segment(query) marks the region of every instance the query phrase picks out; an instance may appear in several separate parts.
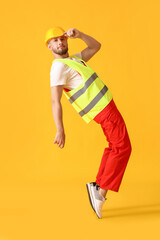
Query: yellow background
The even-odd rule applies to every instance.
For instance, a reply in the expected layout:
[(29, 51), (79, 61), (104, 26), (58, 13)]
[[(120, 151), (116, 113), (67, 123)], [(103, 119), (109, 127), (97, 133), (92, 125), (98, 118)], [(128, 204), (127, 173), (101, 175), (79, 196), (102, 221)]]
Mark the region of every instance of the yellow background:
[[(12, 0), (1, 3), (0, 13), (1, 31), (0, 45), (1, 63), (1, 92), (0, 96), (1, 112), (1, 149), (0, 172), (0, 240), (73, 239), (151, 239), (159, 239), (160, 209), (160, 147), (159, 143), (160, 129), (160, 106), (159, 95), (160, 83), (159, 64), (160, 55), (159, 18), (160, 5), (159, 1), (124, 1), (87, 0), (75, 1), (52, 1), (30, 0), (26, 1)], [(114, 100), (126, 123), (132, 145), (132, 153), (118, 194), (109, 190), (103, 212), (103, 219), (98, 219), (90, 206), (85, 183), (95, 180), (103, 151), (107, 144), (100, 125), (92, 121), (88, 126), (79, 116), (64, 96), (62, 98), (64, 122), (66, 135), (66, 144), (64, 149), (60, 149), (53, 143), (56, 131), (52, 113), (50, 87), (50, 69), (53, 58), (52, 54), (44, 45), (45, 32), (52, 26), (60, 26), (67, 30), (73, 27), (97, 39), (102, 45), (101, 49), (88, 63), (99, 75), (109, 88), (112, 93)], [(69, 39), (69, 54), (80, 52), (87, 46), (81, 39)]]

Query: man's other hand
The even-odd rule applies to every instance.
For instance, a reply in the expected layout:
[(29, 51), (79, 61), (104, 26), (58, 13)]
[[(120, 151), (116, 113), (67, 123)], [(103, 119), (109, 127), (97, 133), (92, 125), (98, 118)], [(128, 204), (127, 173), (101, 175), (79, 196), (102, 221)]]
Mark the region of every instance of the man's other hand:
[(57, 144), (59, 146), (57, 147), (63, 148), (65, 144), (65, 133), (62, 131), (58, 132), (57, 132), (55, 137), (54, 144)]

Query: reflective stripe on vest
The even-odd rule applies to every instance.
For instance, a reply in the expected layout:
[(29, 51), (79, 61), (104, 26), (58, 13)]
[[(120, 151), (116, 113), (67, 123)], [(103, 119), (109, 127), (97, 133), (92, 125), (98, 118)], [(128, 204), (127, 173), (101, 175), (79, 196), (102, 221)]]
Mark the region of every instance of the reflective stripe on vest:
[(98, 77), (96, 73), (94, 73), (85, 83), (84, 87), (78, 91), (71, 97), (70, 97), (69, 101), (71, 102), (69, 103), (72, 103), (86, 91), (87, 89), (97, 77)]
[(62, 62), (68, 66), (81, 74), (83, 81), (78, 87), (68, 92), (63, 91), (69, 101), (76, 110), (84, 120), (88, 123), (102, 110), (107, 106), (112, 99), (113, 98), (111, 93), (109, 89), (108, 88), (93, 70), (88, 64), (78, 57), (76, 56), (71, 56), (75, 58), (76, 58), (80, 61), (84, 62), (85, 66), (82, 64), (74, 60), (65, 58), (63, 59), (56, 59), (53, 61), (58, 61)]
[(91, 102), (80, 112), (79, 113), (81, 117), (88, 113), (98, 102), (104, 95), (107, 91), (108, 90), (107, 86), (104, 86), (103, 88)]

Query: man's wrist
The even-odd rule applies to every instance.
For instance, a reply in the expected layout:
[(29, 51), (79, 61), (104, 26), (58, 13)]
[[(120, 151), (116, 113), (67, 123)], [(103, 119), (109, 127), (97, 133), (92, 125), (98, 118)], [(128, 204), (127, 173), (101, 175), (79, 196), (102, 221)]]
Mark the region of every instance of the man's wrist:
[(64, 128), (57, 128), (57, 133), (64, 133)]
[(79, 31), (79, 37), (77, 37), (83, 40), (84, 36), (85, 38), (85, 33)]

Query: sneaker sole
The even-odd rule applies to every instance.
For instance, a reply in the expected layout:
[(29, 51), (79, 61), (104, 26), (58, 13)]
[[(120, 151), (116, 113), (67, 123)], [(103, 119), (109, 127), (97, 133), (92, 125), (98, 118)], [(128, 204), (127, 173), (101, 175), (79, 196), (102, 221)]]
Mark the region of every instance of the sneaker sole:
[(90, 203), (93, 210), (95, 211), (94, 207), (92, 194), (91, 191), (90, 185), (88, 182), (86, 185), (89, 198)]
[[(97, 210), (97, 207), (96, 200), (93, 198), (93, 202), (95, 210), (94, 210), (98, 218), (101, 219), (103, 217), (101, 216), (100, 216)], [(94, 192), (92, 193), (93, 190), (91, 190), (91, 194), (93, 197), (94, 194)]]

